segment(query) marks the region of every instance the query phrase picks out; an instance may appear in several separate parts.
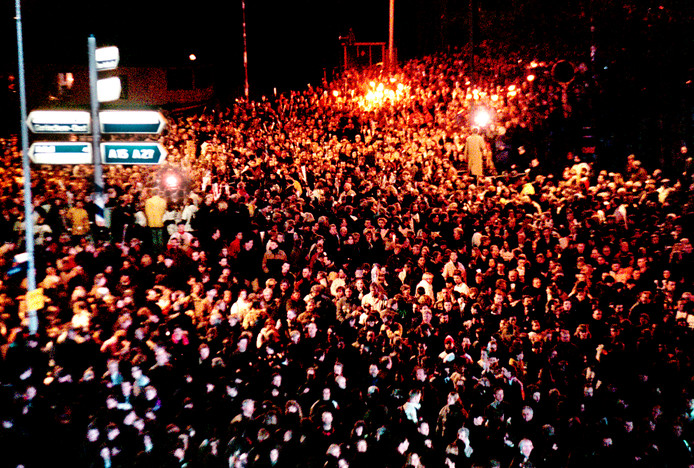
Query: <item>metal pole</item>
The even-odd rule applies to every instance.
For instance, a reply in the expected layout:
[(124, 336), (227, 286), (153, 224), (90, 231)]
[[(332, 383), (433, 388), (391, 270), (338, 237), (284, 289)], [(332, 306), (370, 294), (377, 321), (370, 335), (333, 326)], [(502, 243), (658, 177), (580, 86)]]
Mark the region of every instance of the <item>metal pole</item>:
[(101, 135), (100, 131), (99, 108), (99, 103), (97, 89), (96, 46), (96, 41), (94, 36), (90, 35), (88, 39), (89, 84), (90, 88), (91, 120), (92, 148), (92, 158), (94, 170), (94, 193), (96, 208), (96, 221), (97, 229), (105, 226), (104, 211), (105, 204), (104, 195), (104, 189), (100, 145)]
[(475, 0), (469, 0), (469, 31), (470, 53), (470, 73), (472, 78), (474, 79), (475, 69), (475, 37), (474, 33), (475, 15), (474, 6), (475, 8)]
[(389, 0), (389, 31), (388, 54), (388, 70), (391, 71), (394, 69), (394, 13), (394, 6), (395, 0)]
[(248, 102), (249, 98), (249, 90), (248, 67), (247, 40), (246, 29), (245, 0), (241, 0), (242, 8), (242, 18), (243, 40), (243, 54), (244, 68), (245, 84), (244, 91), (245, 97)]
[[(20, 0), (15, 0), (17, 44), (18, 52), (18, 71), (20, 106), (20, 125), (21, 133), (24, 200), (25, 230), (25, 239), (26, 251), (28, 258), (27, 263), (27, 292), (35, 291), (36, 287), (36, 276), (34, 252), (34, 233), (30, 167), (28, 153), (28, 141), (26, 89), (24, 69), (23, 37), (22, 28)], [(35, 335), (38, 330), (38, 320), (37, 311), (32, 309), (27, 301), (27, 311), (29, 319), (29, 333)]]
[(596, 60), (597, 50), (595, 28), (593, 2), (594, 1), (590, 0), (588, 8), (589, 8), (590, 28), (590, 33), (591, 43), (590, 50), (591, 68), (593, 79), (595, 80), (597, 76), (596, 64)]

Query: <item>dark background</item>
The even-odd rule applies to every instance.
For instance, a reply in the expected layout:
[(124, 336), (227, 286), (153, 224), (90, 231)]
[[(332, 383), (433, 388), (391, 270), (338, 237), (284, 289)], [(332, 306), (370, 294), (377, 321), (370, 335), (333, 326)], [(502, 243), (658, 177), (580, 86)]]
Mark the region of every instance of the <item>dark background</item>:
[[(672, 78), (690, 78), (692, 63), (694, 2), (689, 0), (433, 0), (396, 0), (395, 41), (400, 61), (465, 45), (469, 41), (470, 3), (480, 12), (475, 18), (478, 39), (488, 38), (516, 45), (520, 48), (584, 50), (587, 57), (592, 43), (597, 43), (601, 60), (619, 65), (619, 79), (631, 81), (638, 78), (644, 85), (658, 86)], [(229, 89), (242, 89), (243, 75), (241, 0), (215, 1), (204, 0), (182, 3), (159, 0), (124, 0), (105, 2), (89, 0), (70, 0), (59, 2), (44, 0), (22, 0), (25, 59), (27, 63), (87, 63), (87, 37), (94, 33), (98, 45), (117, 45), (121, 52), (121, 64), (173, 64), (186, 63), (189, 53), (195, 53), (200, 62), (216, 66)], [(246, 11), (248, 54), (251, 87), (265, 92), (275, 86), (284, 90), (302, 88), (309, 82), (316, 84), (327, 74), (328, 78), (340, 64), (342, 53), (339, 38), (352, 28), (357, 42), (388, 41), (388, 0), (247, 0)], [(0, 72), (16, 72), (16, 38), (13, 0), (5, 0), (0, 11)], [(591, 19), (596, 32), (590, 35)]]
[[(87, 63), (87, 37), (94, 33), (98, 45), (118, 45), (122, 64), (154, 64), (175, 65), (187, 62), (189, 53), (195, 53), (200, 64), (212, 64), (219, 72), (219, 85), (231, 92), (243, 90), (243, 51), (241, 1), (202, 1), (184, 3), (156, 0), (122, 0), (115, 2), (95, 2), (91, 0), (70, 0), (64, 3), (42, 0), (23, 0), (22, 9), (26, 62), (58, 62)], [(325, 73), (331, 76), (341, 57), (340, 35), (346, 35), (351, 27), (359, 41), (387, 41), (388, 15), (388, 0), (306, 0), (290, 1), (268, 0), (246, 0), (246, 14), (249, 76), (254, 91), (266, 92), (274, 87), (285, 90), (305, 87), (308, 82), (319, 83)], [(9, 59), (2, 62), (16, 64), (16, 38), (14, 18), (14, 1), (4, 1), (0, 52)]]

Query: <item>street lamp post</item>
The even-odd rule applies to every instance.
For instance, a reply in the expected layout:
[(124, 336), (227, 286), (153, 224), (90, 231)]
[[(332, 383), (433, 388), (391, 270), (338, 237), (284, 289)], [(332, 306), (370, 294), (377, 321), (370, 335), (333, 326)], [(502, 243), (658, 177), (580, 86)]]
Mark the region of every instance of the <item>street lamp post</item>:
[(394, 69), (394, 60), (395, 62), (394, 53), (394, 6), (395, 0), (389, 0), (389, 29), (388, 52), (388, 70), (391, 71)]
[(99, 229), (105, 225), (104, 212), (105, 208), (104, 191), (103, 172), (100, 149), (101, 136), (99, 114), (99, 99), (97, 87), (96, 40), (93, 34), (88, 37), (88, 62), (90, 93), (91, 121), (92, 151), (94, 173), (94, 200), (97, 212), (95, 217), (96, 221), (96, 229)]
[(245, 0), (241, 0), (242, 10), (242, 19), (243, 41), (243, 51), (244, 73), (245, 80), (244, 87), (244, 94), (247, 102), (249, 99), (249, 90), (248, 67), (247, 40), (246, 29), (246, 15)]
[(475, 69), (475, 34), (474, 30), (475, 28), (476, 10), (476, 0), (469, 0), (469, 32), (470, 54), (470, 73), (472, 78), (474, 79)]

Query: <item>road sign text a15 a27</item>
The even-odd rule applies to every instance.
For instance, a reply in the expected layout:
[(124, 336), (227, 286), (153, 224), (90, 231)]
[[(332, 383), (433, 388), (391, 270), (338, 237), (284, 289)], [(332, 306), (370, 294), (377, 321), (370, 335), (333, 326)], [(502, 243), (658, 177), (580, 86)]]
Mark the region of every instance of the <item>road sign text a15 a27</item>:
[(167, 152), (165, 148), (159, 143), (145, 142), (111, 142), (109, 143), (102, 143), (101, 148), (104, 164), (124, 164), (128, 165), (137, 164), (149, 164), (153, 165), (160, 164), (165, 159)]

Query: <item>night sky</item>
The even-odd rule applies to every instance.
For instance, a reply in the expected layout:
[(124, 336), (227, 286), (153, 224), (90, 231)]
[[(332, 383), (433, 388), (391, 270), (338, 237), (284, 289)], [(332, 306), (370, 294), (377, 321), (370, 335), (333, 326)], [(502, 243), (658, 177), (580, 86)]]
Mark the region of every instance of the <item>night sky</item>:
[[(90, 34), (95, 34), (98, 46), (115, 45), (119, 46), (122, 65), (151, 64), (175, 65), (185, 63), (190, 53), (195, 53), (201, 63), (211, 64), (228, 76), (232, 83), (240, 84), (243, 79), (241, 9), (241, 0), (223, 2), (203, 0), (196, 2), (179, 3), (157, 0), (122, 0), (115, 2), (96, 2), (92, 0), (71, 0), (67, 2), (51, 2), (44, 0), (22, 0), (25, 62), (52, 62), (81, 63), (87, 61), (87, 39)], [(358, 41), (387, 41), (388, 0), (302, 0), (289, 2), (280, 0), (247, 0), (246, 13), (250, 84), (270, 89), (274, 86), (284, 89), (303, 88), (308, 82), (319, 83), (325, 69), (328, 76), (341, 59), (340, 35), (346, 35), (351, 26)], [(3, 2), (0, 54), (8, 58), (2, 62), (16, 64), (16, 37), (14, 15), (14, 1)], [(412, 27), (403, 21), (398, 26), (406, 38), (411, 35)], [(408, 1), (401, 1), (398, 10), (409, 11)]]

